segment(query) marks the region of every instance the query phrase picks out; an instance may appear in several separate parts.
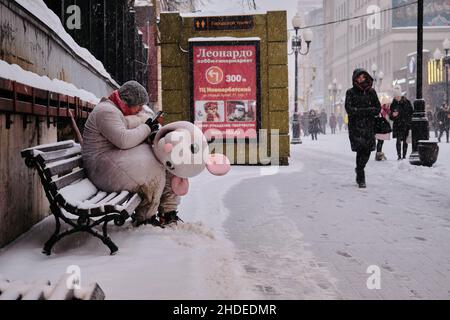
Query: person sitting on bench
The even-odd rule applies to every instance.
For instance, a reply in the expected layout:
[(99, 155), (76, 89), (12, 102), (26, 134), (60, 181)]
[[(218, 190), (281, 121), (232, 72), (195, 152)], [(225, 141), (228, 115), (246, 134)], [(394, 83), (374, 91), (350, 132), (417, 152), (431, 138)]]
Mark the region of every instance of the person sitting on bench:
[(181, 198), (173, 192), (170, 185), (171, 175), (165, 170), (154, 170), (158, 166), (162, 166), (155, 157), (150, 146), (147, 142), (149, 137), (154, 135), (158, 128), (151, 119), (133, 129), (128, 129), (126, 117), (138, 114), (149, 100), (146, 89), (136, 81), (129, 81), (118, 90), (114, 91), (109, 98), (103, 98), (90, 114), (84, 128), (82, 154), (84, 164), (89, 178), (98, 188), (107, 192), (114, 192), (124, 190), (140, 194), (144, 199), (136, 210), (135, 220), (135, 226), (146, 224), (161, 226), (160, 220), (166, 225), (178, 221), (177, 210)]

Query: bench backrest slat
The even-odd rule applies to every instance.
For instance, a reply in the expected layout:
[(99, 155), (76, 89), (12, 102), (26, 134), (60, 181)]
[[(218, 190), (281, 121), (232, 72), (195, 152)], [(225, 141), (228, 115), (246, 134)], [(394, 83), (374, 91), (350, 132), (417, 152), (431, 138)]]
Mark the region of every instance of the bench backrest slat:
[(81, 169), (81, 170), (73, 172), (69, 174), (59, 178), (53, 181), (51, 184), (52, 187), (54, 192), (56, 192), (61, 189), (71, 184), (76, 181), (86, 178), (86, 173), (84, 169)]
[(44, 170), (45, 175), (49, 178), (50, 178), (56, 175), (64, 175), (71, 172), (75, 169), (78, 168), (82, 168), (82, 160), (81, 155), (78, 155), (78, 156), (60, 161), (54, 163), (46, 166)]
[(74, 145), (73, 147), (66, 149), (39, 154), (36, 158), (37, 161), (43, 165), (44, 164), (49, 164), (49, 163), (58, 161), (73, 157), (77, 155), (81, 154), (81, 146), (79, 145)]
[(35, 156), (35, 151), (43, 152), (43, 153), (55, 151), (65, 149), (71, 148), (75, 145), (75, 141), (65, 141), (53, 144), (43, 145), (32, 148), (27, 149), (22, 151), (21, 154), (23, 158), (32, 156), (31, 157)]

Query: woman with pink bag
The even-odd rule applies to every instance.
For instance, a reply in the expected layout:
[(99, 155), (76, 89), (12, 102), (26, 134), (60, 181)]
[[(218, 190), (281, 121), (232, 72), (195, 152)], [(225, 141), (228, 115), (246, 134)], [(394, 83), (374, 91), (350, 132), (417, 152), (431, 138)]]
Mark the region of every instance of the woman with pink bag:
[[(390, 132), (388, 133), (378, 133), (376, 134), (377, 144), (377, 150), (375, 160), (378, 161), (384, 161), (388, 159), (386, 157), (382, 150), (384, 144), (384, 141), (390, 140), (391, 138), (391, 134)], [(386, 119), (386, 123), (388, 121), (388, 117), (390, 113), (390, 106), (389, 101), (386, 97), (382, 97), (381, 100), (381, 111), (380, 116)]]

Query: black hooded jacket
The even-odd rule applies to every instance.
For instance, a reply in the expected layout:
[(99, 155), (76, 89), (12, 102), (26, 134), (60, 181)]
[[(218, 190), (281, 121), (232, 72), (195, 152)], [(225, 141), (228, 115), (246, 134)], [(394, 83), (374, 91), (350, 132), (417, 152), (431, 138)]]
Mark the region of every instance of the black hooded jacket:
[[(398, 102), (395, 98), (393, 101), (390, 108), (391, 112), (390, 118), (394, 121), (393, 126), (393, 138), (399, 138), (405, 141), (407, 137), (411, 128), (412, 118), (414, 110), (410, 101), (406, 97), (402, 97)], [(397, 117), (394, 117), (392, 113), (397, 112), (399, 113)]]
[[(345, 108), (349, 119), (349, 135), (352, 151), (356, 152), (361, 151), (374, 151), (376, 146), (375, 133), (375, 117), (379, 115), (381, 111), (381, 106), (376, 92), (373, 88), (373, 79), (367, 71), (363, 69), (356, 69), (353, 74), (353, 87), (346, 92)], [(366, 74), (366, 82), (362, 85), (358, 84), (356, 80), (361, 74)]]

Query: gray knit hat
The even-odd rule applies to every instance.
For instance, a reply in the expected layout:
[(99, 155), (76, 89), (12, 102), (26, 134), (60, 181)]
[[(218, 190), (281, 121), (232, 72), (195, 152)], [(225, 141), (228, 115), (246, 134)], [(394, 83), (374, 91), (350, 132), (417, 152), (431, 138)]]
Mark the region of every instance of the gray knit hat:
[(122, 85), (122, 86), (119, 90), (119, 95), (123, 102), (129, 106), (134, 106), (148, 104), (149, 100), (148, 94), (146, 90), (142, 85), (135, 81), (129, 81)]

